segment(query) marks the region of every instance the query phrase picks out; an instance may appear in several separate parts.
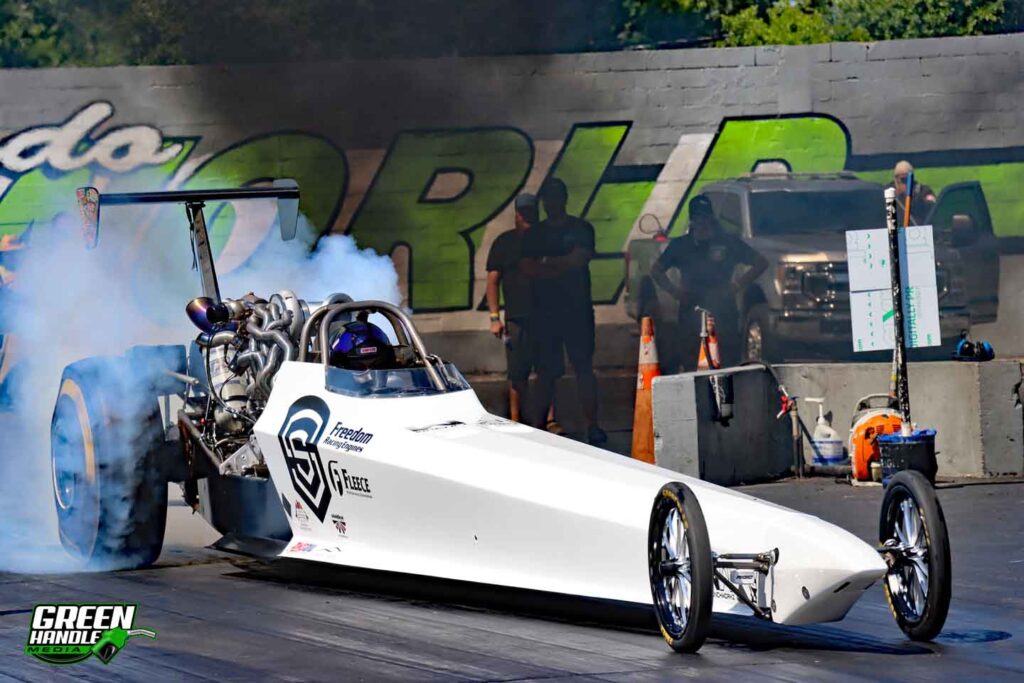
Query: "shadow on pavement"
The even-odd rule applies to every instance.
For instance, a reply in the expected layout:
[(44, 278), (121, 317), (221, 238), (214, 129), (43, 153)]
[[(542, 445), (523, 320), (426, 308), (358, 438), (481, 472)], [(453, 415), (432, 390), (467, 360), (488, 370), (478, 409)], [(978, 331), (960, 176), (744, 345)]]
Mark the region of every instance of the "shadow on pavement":
[[(409, 601), (435, 608), (468, 609), (499, 612), (575, 624), (657, 634), (657, 624), (651, 608), (635, 604), (567, 596), (556, 594), (429, 578), (405, 574), (354, 569), (283, 559), (270, 563), (238, 557), (230, 559), (240, 571), (226, 574), (232, 578), (288, 584), (291, 589), (359, 594), (390, 600)], [(829, 626), (782, 626), (743, 616), (714, 614), (709, 636), (716, 645), (761, 652), (779, 649), (832, 651), (900, 655), (934, 654), (932, 650), (909, 641), (896, 643)]]

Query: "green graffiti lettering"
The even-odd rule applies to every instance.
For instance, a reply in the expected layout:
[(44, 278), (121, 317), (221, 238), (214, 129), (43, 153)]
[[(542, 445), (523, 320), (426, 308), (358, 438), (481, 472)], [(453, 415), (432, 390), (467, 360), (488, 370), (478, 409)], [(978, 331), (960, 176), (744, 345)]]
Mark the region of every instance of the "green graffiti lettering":
[(90, 184), (91, 172), (86, 168), (53, 177), (41, 168), (28, 172), (12, 180), (10, 185), (0, 199), (0, 234), (21, 235), (30, 225), (42, 229), (60, 212), (76, 212), (75, 195), (76, 188)]
[[(473, 276), (473, 256), (482, 239), (482, 227), (510, 201), (522, 186), (532, 165), (532, 143), (521, 131), (508, 128), (475, 130), (401, 133), (395, 140), (349, 230), (362, 247), (371, 247), (381, 253), (390, 254), (397, 245), (408, 244), (410, 252), (409, 305), (418, 312), (464, 309), (471, 307)], [(434, 192), (434, 186), (446, 174), (461, 182), (456, 193)]]
[(571, 215), (582, 215), (599, 185), (607, 167), (611, 164), (630, 127), (629, 123), (613, 123), (609, 124), (590, 124), (574, 126), (558, 158), (549, 171), (549, 177), (557, 177), (565, 182), (568, 190), (568, 199), (567, 210)]
[[(53, 169), (39, 168), (12, 179), (10, 187), (0, 198), (0, 234), (20, 235), (31, 223), (43, 230), (59, 212), (76, 212), (75, 189), (93, 184), (100, 175), (109, 181), (104, 185), (104, 192), (126, 192), (152, 189), (162, 187), (188, 157), (197, 142), (193, 139), (165, 140), (164, 149), (178, 144), (181, 148), (175, 157), (159, 165), (140, 168), (129, 173), (117, 174), (98, 172), (85, 168), (55, 175)], [(101, 233), (101, 239), (118, 239), (125, 236), (108, 231)], [(103, 226), (118, 225), (118, 222), (107, 222)]]
[[(330, 228), (344, 194), (348, 177), (347, 163), (343, 152), (325, 139), (316, 135), (300, 133), (282, 133), (251, 139), (222, 151), (201, 166), (185, 183), (183, 189), (211, 189), (221, 187), (239, 187), (270, 179), (291, 178), (298, 182), (301, 196), (300, 209), (318, 230), (322, 231)], [(216, 255), (223, 248), (235, 227), (235, 213), (229, 204), (219, 203), (207, 207), (211, 245)]]
[(585, 217), (595, 226), (597, 259), (591, 262), (592, 294), (595, 303), (614, 303), (623, 282), (623, 247), (634, 223), (641, 214), (643, 207), (654, 188), (656, 181), (633, 181), (617, 183), (606, 183), (600, 186)]
[(631, 228), (655, 185), (654, 181), (602, 182), (602, 178), (610, 167), (630, 128), (628, 123), (582, 124), (573, 128), (560, 156), (548, 174), (566, 181), (569, 197), (568, 210), (571, 214), (580, 215), (594, 225), (597, 257), (591, 262), (592, 294), (595, 303), (614, 303), (623, 282), (622, 250)]
[(786, 160), (793, 172), (837, 172), (845, 167), (849, 146), (847, 132), (835, 119), (823, 116), (743, 120), (728, 120), (723, 123), (699, 173), (682, 204), (670, 229), (674, 235), (685, 231), (687, 216), (686, 201), (700, 192), (704, 185), (721, 180), (738, 177), (753, 170), (759, 160)]

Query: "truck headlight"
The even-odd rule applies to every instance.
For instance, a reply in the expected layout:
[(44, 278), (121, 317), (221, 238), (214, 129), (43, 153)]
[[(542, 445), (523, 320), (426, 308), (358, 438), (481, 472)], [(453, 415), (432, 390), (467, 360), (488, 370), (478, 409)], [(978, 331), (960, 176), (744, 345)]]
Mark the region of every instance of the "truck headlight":
[(795, 293), (801, 291), (803, 268), (797, 265), (788, 263), (778, 263), (776, 269), (776, 281), (781, 288), (780, 294)]

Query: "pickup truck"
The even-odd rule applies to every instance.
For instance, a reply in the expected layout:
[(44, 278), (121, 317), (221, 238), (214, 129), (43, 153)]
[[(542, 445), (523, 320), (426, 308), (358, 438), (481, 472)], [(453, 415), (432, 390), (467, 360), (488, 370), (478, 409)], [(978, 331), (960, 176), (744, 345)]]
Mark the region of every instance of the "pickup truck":
[[(715, 214), (724, 229), (743, 238), (772, 265), (736, 299), (743, 328), (735, 330), (720, 330), (718, 334), (742, 334), (745, 360), (779, 361), (810, 356), (849, 360), (852, 347), (845, 237), (846, 230), (884, 227), (883, 187), (848, 173), (830, 174), (770, 173), (719, 181), (704, 185), (699, 192), (710, 200)], [(998, 307), (999, 259), (987, 203), (979, 182), (964, 182), (944, 187), (924, 224), (934, 225), (942, 348), (930, 353), (948, 358), (959, 333), (972, 324), (995, 321)], [(650, 268), (669, 242), (661, 233), (649, 238), (632, 240), (627, 247), (625, 304), (631, 317), (652, 316), (659, 330), (659, 352), (663, 365), (673, 368), (690, 355), (680, 346), (674, 325), (678, 303), (650, 279)]]

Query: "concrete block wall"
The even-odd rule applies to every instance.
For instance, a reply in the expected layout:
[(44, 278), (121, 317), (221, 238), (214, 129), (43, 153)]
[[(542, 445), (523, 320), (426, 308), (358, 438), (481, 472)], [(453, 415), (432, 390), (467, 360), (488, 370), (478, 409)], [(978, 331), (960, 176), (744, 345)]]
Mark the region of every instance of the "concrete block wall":
[[(983, 182), (999, 235), (1024, 235), (1024, 205), (1018, 198), (1024, 179), (1024, 134), (1019, 108), (1024, 99), (1024, 40), (1018, 35), (881, 43), (292, 64), (0, 70), (0, 234), (17, 234), (66, 208), (53, 202), (81, 184), (136, 190), (156, 186), (237, 184), (281, 174), (300, 179), (304, 208), (317, 226), (352, 235), (359, 244), (396, 257), (400, 287), (421, 328), (469, 371), (500, 371), (505, 367), (501, 345), (492, 343), (481, 307), (488, 251), (495, 237), (512, 226), (511, 199), (520, 191), (535, 191), (549, 171), (569, 176), (576, 209), (595, 224), (601, 260), (592, 266), (599, 326), (628, 326), (622, 303), (623, 250), (648, 212), (678, 232), (685, 200), (705, 182), (749, 171), (759, 158), (787, 158), (795, 170), (854, 170), (871, 179), (883, 180), (897, 158), (910, 157), (933, 187), (975, 177)], [(91, 164), (48, 154), (15, 155), (19, 133), (46, 126), (74, 150), (100, 145), (110, 135), (183, 147), (170, 163), (142, 144), (120, 161)], [(218, 265), (222, 275), (254, 253), (266, 231), (242, 229), (227, 211), (215, 227), (232, 263)], [(609, 331), (597, 351), (602, 364), (628, 365), (636, 355), (633, 339)], [(993, 341), (1001, 353), (1024, 353), (1024, 317), (1014, 310), (1010, 324), (1001, 324)], [(107, 103), (111, 113), (74, 137), (61, 126), (96, 103)], [(462, 177), (465, 189), (430, 194), (444, 174)]]

